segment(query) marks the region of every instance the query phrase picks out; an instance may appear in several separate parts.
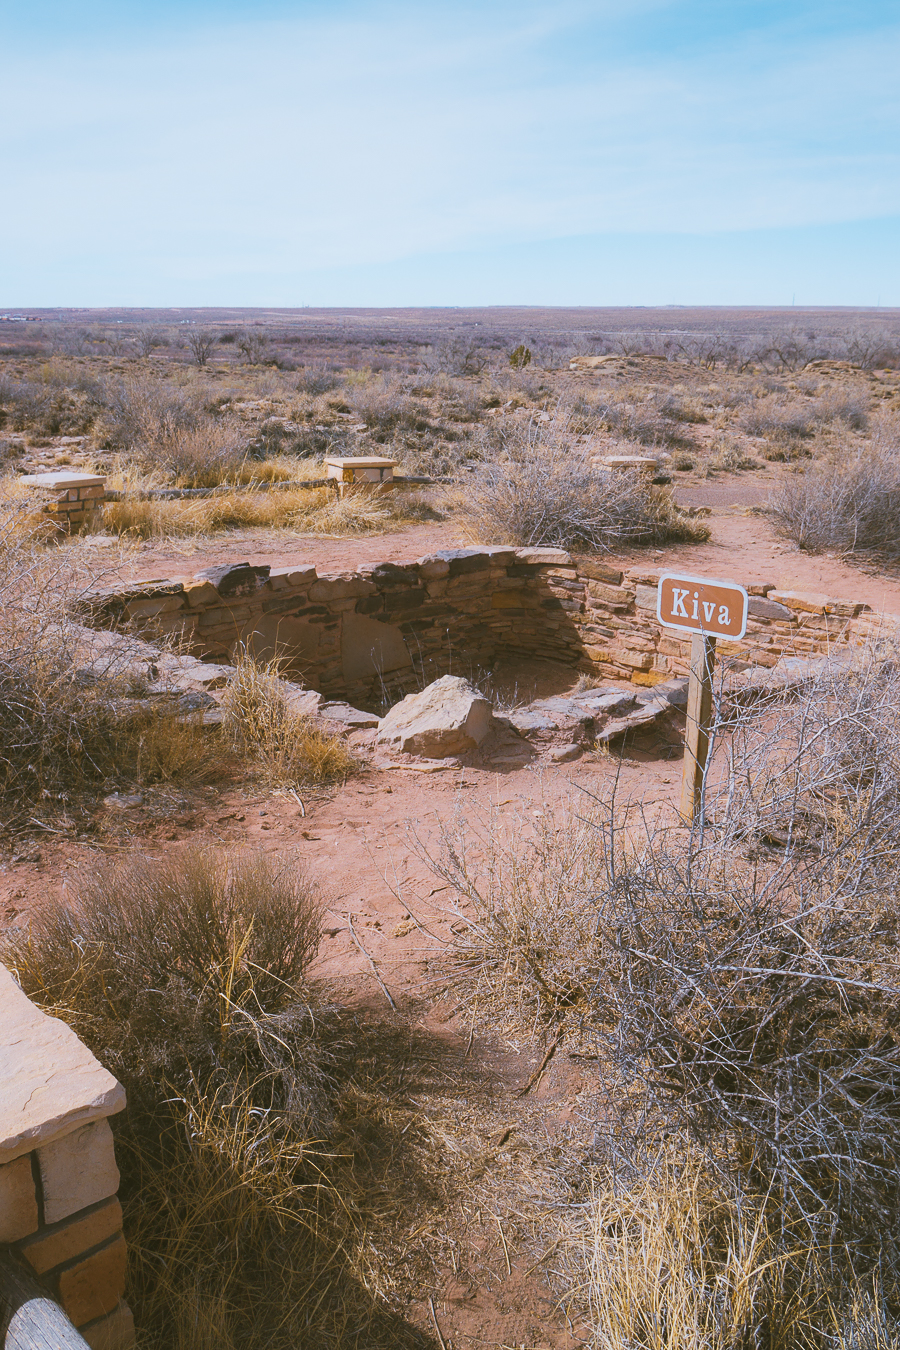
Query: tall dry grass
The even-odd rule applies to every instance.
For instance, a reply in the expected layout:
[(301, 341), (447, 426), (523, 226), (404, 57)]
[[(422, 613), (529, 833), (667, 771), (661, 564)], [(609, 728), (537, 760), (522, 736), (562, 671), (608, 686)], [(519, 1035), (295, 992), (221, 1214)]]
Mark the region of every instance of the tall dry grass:
[(404, 492), (347, 494), (342, 500), (323, 488), (251, 492), (247, 491), (197, 499), (165, 500), (130, 497), (104, 505), (103, 528), (109, 533), (140, 538), (200, 536), (228, 529), (247, 528), (282, 529), (306, 534), (343, 535), (352, 536), (386, 532), (415, 521), (439, 518), (428, 502), (419, 495)]
[(404, 1316), (408, 1300), (436, 1282), (435, 1259), (445, 1246), (446, 1210), (458, 1204), (459, 1176), (471, 1153), (426, 1103), (447, 1076), (446, 1047), (417, 1028), (340, 1006), (312, 972), (324, 897), (295, 857), (226, 856), (218, 849), (154, 859), (140, 853), (100, 868), (73, 894), (69, 908), (43, 911), (29, 931), (11, 935), (2, 952), (26, 992), (50, 1013), (63, 1017), (128, 1090), (128, 1109), (114, 1123), (131, 1272), (128, 1292), (145, 1350), (423, 1350), (428, 1341)]
[(234, 659), (234, 673), (222, 696), (223, 734), (232, 747), (248, 760), (265, 781), (276, 786), (316, 785), (344, 780), (359, 769), (359, 763), (340, 736), (328, 733), (311, 718), (293, 712), (280, 673), (281, 665), (277, 659), (260, 661), (246, 648), (241, 648)]
[(839, 1267), (848, 1263), (849, 1252), (838, 1262), (833, 1251), (786, 1232), (769, 1196), (746, 1187), (710, 1162), (685, 1135), (663, 1141), (641, 1167), (599, 1169), (584, 1205), (561, 1221), (560, 1238), (563, 1264), (573, 1283), (564, 1300), (570, 1314), (586, 1321), (590, 1350), (685, 1350), (731, 1350), (742, 1345), (817, 1350), (832, 1346), (845, 1350), (890, 1350), (900, 1339), (900, 1325), (885, 1302), (878, 1278), (845, 1281)]

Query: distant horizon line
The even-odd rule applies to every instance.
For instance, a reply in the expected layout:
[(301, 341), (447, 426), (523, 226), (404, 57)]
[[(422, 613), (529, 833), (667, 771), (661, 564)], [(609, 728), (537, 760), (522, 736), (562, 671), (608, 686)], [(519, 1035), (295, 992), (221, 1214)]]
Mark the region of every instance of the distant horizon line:
[(900, 314), (900, 305), (794, 304), (778, 305), (748, 302), (741, 304), (693, 304), (689, 303), (584, 305), (531, 303), (527, 304), (498, 304), (442, 305), (434, 304), (374, 305), (156, 305), (36, 306), (24, 304), (0, 304), (0, 320), (8, 322), (25, 321), (33, 316), (102, 314), (107, 313), (250, 313), (295, 314), (338, 313), (367, 314), (408, 312), (500, 312), (547, 311), (593, 313), (612, 312), (647, 311), (752, 311), (770, 313), (833, 313)]

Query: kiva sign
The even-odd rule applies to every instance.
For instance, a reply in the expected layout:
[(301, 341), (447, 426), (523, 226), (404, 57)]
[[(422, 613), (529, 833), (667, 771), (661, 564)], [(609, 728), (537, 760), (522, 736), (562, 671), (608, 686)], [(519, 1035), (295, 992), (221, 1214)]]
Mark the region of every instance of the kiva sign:
[(685, 744), (680, 813), (685, 822), (693, 824), (702, 819), (703, 791), (713, 719), (713, 678), (717, 638), (740, 639), (745, 635), (749, 602), (747, 590), (734, 583), (686, 575), (662, 573), (657, 594), (657, 615), (660, 625), (692, 633), (690, 674), (686, 713)]
[(745, 636), (749, 599), (746, 589), (735, 583), (677, 574), (663, 573), (660, 578), (657, 595), (657, 617), (661, 625), (711, 637), (720, 637), (736, 640)]

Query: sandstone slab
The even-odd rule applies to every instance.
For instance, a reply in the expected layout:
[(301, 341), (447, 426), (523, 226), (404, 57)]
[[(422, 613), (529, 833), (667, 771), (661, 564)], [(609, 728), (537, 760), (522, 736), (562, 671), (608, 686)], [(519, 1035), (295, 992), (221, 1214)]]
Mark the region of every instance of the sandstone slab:
[(124, 1238), (120, 1236), (104, 1247), (63, 1270), (59, 1277), (60, 1299), (69, 1318), (77, 1326), (112, 1313), (117, 1309), (125, 1287), (127, 1252)]
[(125, 1090), (61, 1020), (47, 1016), (30, 1002), (7, 970), (0, 965), (0, 1163), (8, 1162), (36, 1148), (55, 1141), (79, 1126), (113, 1115), (125, 1107)]
[(133, 1315), (127, 1304), (120, 1302), (115, 1311), (108, 1316), (80, 1327), (81, 1334), (92, 1350), (131, 1350), (135, 1342), (135, 1332)]
[(30, 1156), (23, 1156), (0, 1166), (0, 1243), (10, 1243), (18, 1241), (37, 1230), (39, 1216)]
[(445, 675), (418, 693), (409, 695), (391, 709), (379, 723), (376, 742), (410, 754), (431, 758), (441, 758), (460, 754), (477, 748), (493, 728), (494, 721), (491, 703), (463, 678)]
[(117, 1198), (112, 1199), (69, 1223), (64, 1223), (43, 1231), (20, 1245), (19, 1250), (39, 1276), (53, 1268), (72, 1261), (83, 1253), (117, 1236), (122, 1228), (122, 1208)]

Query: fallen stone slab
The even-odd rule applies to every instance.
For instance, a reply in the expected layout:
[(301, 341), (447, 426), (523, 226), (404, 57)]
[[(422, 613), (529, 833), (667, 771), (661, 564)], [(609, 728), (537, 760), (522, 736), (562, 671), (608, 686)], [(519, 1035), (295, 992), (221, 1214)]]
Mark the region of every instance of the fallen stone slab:
[(684, 677), (660, 683), (649, 689), (639, 691), (636, 695), (636, 701), (640, 704), (645, 704), (663, 699), (672, 706), (679, 708), (686, 708), (688, 699), (689, 678)]
[(583, 724), (592, 720), (592, 714), (581, 702), (567, 696), (552, 696), (547, 698), (536, 700), (530, 705), (531, 709), (553, 720), (558, 727), (573, 723), (577, 725)]
[(618, 690), (603, 690), (599, 688), (592, 690), (584, 691), (571, 696), (572, 702), (582, 706), (595, 718), (601, 716), (614, 716), (633, 706), (635, 702), (636, 696), (633, 692)]
[(330, 721), (337, 723), (349, 730), (356, 731), (377, 728), (381, 719), (376, 715), (353, 707), (345, 702), (320, 702), (318, 709), (318, 715)]
[(725, 693), (733, 699), (762, 697), (768, 694), (794, 692), (812, 683), (831, 670), (836, 673), (845, 669), (852, 662), (854, 653), (848, 651), (834, 651), (830, 655), (815, 657), (784, 657), (773, 667), (756, 667), (731, 675), (725, 682)]
[(521, 709), (515, 709), (504, 715), (503, 720), (510, 724), (524, 737), (530, 737), (538, 733), (552, 733), (558, 729), (555, 721), (545, 714), (534, 711), (531, 707)]
[(564, 745), (553, 748), (550, 753), (550, 757), (553, 762), (560, 763), (570, 762), (579, 759), (584, 751), (584, 746), (575, 742), (571, 742)]
[(644, 704), (629, 715), (608, 722), (596, 736), (596, 743), (604, 744), (632, 730), (643, 729), (657, 722), (662, 716), (670, 711), (672, 706), (666, 699), (657, 699)]
[(477, 748), (495, 726), (491, 702), (467, 681), (456, 676), (444, 676), (418, 693), (409, 695), (393, 707), (378, 723), (377, 743), (406, 753), (429, 758), (442, 758), (462, 754)]
[(298, 716), (317, 717), (320, 713), (322, 702), (322, 695), (317, 691), (308, 689), (297, 683), (283, 680), (285, 698), (290, 712)]

